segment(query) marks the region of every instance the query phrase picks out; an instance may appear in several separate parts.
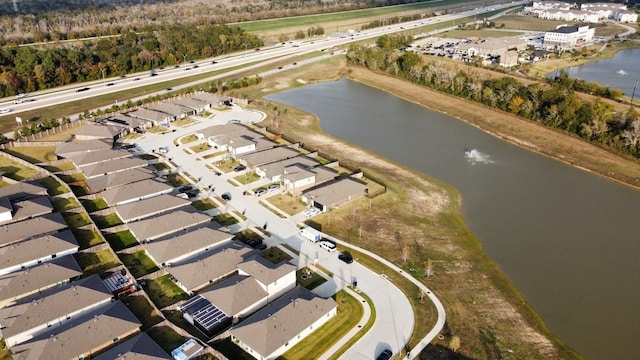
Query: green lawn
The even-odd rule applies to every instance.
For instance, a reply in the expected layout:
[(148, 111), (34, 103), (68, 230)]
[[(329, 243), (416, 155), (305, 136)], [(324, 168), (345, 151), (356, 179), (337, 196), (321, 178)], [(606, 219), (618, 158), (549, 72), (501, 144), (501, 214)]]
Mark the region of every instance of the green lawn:
[(168, 181), (172, 186), (177, 187), (185, 185), (190, 183), (185, 179), (185, 178), (178, 174), (171, 174), (166, 176)]
[(206, 154), (208, 155), (203, 156), (203, 159), (209, 159), (217, 157), (223, 155), (227, 153), (226, 151), (220, 151), (210, 154)]
[(186, 341), (186, 338), (178, 334), (174, 330), (167, 326), (160, 326), (162, 327), (155, 328), (149, 332), (150, 337), (158, 344), (160, 345), (165, 352), (169, 353), (181, 345)]
[(261, 253), (264, 258), (268, 260), (274, 264), (278, 264), (284, 261), (287, 261), (292, 259), (293, 258), (276, 246), (263, 250)]
[(105, 233), (104, 237), (111, 246), (114, 251), (119, 251), (123, 249), (137, 245), (138, 241), (132, 233), (128, 230), (124, 230), (116, 233)]
[(244, 173), (246, 174), (236, 176), (234, 179), (242, 184), (248, 184), (259, 180), (262, 178), (255, 172), (252, 172), (248, 173)]
[(191, 134), (184, 137), (180, 140), (180, 143), (185, 144), (186, 144), (197, 141), (198, 139), (196, 135), (195, 134)]
[(55, 166), (50, 165), (46, 166), (42, 166), (46, 169), (51, 172), (57, 172), (75, 169), (76, 168), (73, 162), (69, 161), (57, 165)]
[(82, 204), (89, 213), (108, 208), (108, 204), (106, 202), (103, 198), (96, 198), (98, 199), (88, 200), (82, 200), (81, 202)]
[(198, 121), (193, 119), (189, 117), (185, 117), (185, 118), (177, 120), (172, 122), (173, 126), (181, 127), (184, 126), (194, 123), (197, 123)]
[(278, 359), (316, 359), (330, 348), (336, 342), (356, 325), (361, 319), (364, 313), (363, 305), (357, 300), (343, 290), (334, 295), (338, 306), (337, 315), (307, 337), (284, 354)]
[(193, 152), (198, 153), (209, 150), (212, 148), (209, 144), (205, 142), (203, 143), (189, 147)]
[(262, 239), (262, 237), (250, 229), (245, 229), (234, 234), (233, 240), (239, 240), (245, 243), (252, 239), (256, 238), (258, 239)]
[(88, 276), (94, 274), (99, 274), (109, 269), (117, 266), (120, 264), (116, 257), (113, 255), (109, 249), (105, 249), (95, 253), (91, 253), (82, 255), (77, 255), (76, 259), (85, 276)]
[(34, 164), (56, 160), (57, 160), (57, 156), (55, 154), (55, 146), (19, 146), (9, 149), (5, 150), (5, 152), (29, 162)]
[(154, 303), (160, 309), (173, 304), (181, 300), (186, 300), (189, 296), (170, 279), (171, 275), (168, 274), (152, 280), (147, 280), (143, 286), (149, 297)]
[(289, 193), (282, 194), (279, 190), (275, 190), (276, 194), (269, 197), (267, 199), (270, 203), (287, 214), (292, 216), (303, 211), (307, 208), (307, 204), (303, 203), (300, 196), (295, 197)]
[(72, 197), (68, 198), (58, 199), (52, 202), (53, 207), (56, 212), (61, 212), (70, 210), (76, 208), (77, 208), (81, 205)]
[(183, 329), (193, 336), (196, 337), (205, 342), (206, 342), (210, 339), (205, 335), (198, 329), (183, 318), (183, 313), (180, 311), (164, 311), (164, 314), (167, 320), (171, 321), (175, 325)]
[(85, 211), (78, 213), (68, 213), (62, 214), (67, 224), (70, 229), (76, 229), (82, 227), (91, 223), (89, 217)]
[(215, 162), (215, 166), (221, 171), (225, 173), (231, 172), (237, 166), (241, 164), (236, 160), (232, 158), (227, 159)]
[(80, 186), (70, 185), (70, 187), (73, 193), (78, 197), (84, 196), (89, 194), (89, 190), (88, 188), (84, 186)]
[(162, 317), (160, 313), (156, 310), (153, 307), (149, 302), (144, 296), (129, 296), (124, 302), (134, 315), (141, 321), (142, 325), (142, 331), (145, 331), (149, 329), (154, 325), (162, 321)]
[(62, 181), (68, 184), (85, 181), (86, 179), (85, 175), (82, 173), (74, 173), (76, 174), (68, 175), (57, 175)]
[(255, 358), (250, 355), (239, 347), (239, 346), (232, 342), (230, 337), (225, 338), (225, 339), (212, 344), (212, 347), (224, 355), (229, 359), (238, 360), (255, 360)]
[(157, 134), (162, 133), (168, 131), (168, 129), (162, 126), (154, 126), (146, 130), (150, 132), (151, 133)]
[(223, 213), (215, 216), (212, 218), (221, 226), (227, 226), (235, 224), (239, 222), (236, 218), (227, 213)]
[(61, 184), (56, 180), (53, 178), (49, 176), (50, 177), (45, 177), (39, 180), (40, 183), (47, 188), (47, 191), (50, 196), (61, 195), (69, 191)]
[(170, 166), (163, 162), (159, 162), (161, 163), (156, 163), (152, 165), (155, 169), (159, 171), (170, 170), (171, 168)]
[(110, 213), (112, 214), (104, 215), (96, 215), (92, 216), (93, 219), (96, 225), (99, 229), (104, 229), (123, 224), (122, 220), (120, 219), (116, 213)]
[(130, 254), (121, 254), (119, 255), (124, 265), (127, 267), (134, 277), (138, 278), (158, 270), (158, 268), (154, 262), (147, 256), (144, 250), (143, 250)]
[(9, 348), (7, 347), (6, 346), (4, 338), (0, 338), (0, 360), (12, 360), (11, 352)]
[(210, 199), (204, 199), (202, 200), (197, 200), (192, 203), (192, 206), (201, 211), (204, 211), (212, 209), (217, 207), (217, 204), (215, 203)]
[(71, 231), (73, 232), (75, 238), (78, 242), (81, 250), (89, 248), (99, 244), (103, 243), (103, 240), (98, 231), (94, 230), (75, 229)]
[(22, 180), (30, 177), (36, 175), (37, 171), (5, 157), (0, 155), (0, 173), (4, 173), (4, 176), (14, 180)]
[(323, 283), (327, 281), (325, 278), (305, 267), (305, 268), (301, 269), (296, 272), (297, 283), (309, 290), (312, 290), (317, 287)]

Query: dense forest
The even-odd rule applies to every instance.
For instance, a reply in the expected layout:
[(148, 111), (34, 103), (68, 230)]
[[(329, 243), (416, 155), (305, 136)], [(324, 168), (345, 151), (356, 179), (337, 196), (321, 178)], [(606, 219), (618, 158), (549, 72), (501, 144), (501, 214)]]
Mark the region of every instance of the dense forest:
[(62, 47), (46, 49), (36, 49), (32, 47), (3, 47), (0, 51), (0, 97), (9, 96), (83, 81), (92, 80), (172, 65), (199, 58), (216, 56), (231, 51), (262, 46), (262, 41), (238, 28), (234, 28), (223, 25), (208, 25), (197, 27), (173, 25), (165, 28), (161, 31), (140, 33), (131, 32), (117, 37), (103, 38), (93, 43), (82, 42), (78, 47)]
[(412, 41), (405, 37), (384, 36), (379, 38), (375, 47), (352, 45), (347, 54), (347, 61), (352, 64), (360, 65), (376, 71), (383, 71), (390, 74), (436, 90), (464, 98), (555, 128), (575, 134), (593, 143), (606, 146), (640, 158), (640, 115), (632, 106), (624, 113), (615, 112), (612, 105), (600, 99), (589, 101), (583, 100), (574, 93), (578, 83), (563, 73), (549, 83), (534, 83), (526, 86), (513, 77), (506, 76), (494, 78), (487, 78), (473, 71), (473, 66), (464, 71), (457, 66), (438, 60), (430, 60), (412, 52), (396, 51)]
[(61, 1), (39, 0), (0, 0), (0, 45), (19, 44), (48, 41), (55, 41), (100, 36), (123, 34), (132, 31), (136, 32), (154, 30), (169, 24), (191, 25), (222, 24), (342, 11), (408, 3), (423, 2), (424, 0), (322, 0), (275, 1), (259, 0), (99, 0), (65, 0)]

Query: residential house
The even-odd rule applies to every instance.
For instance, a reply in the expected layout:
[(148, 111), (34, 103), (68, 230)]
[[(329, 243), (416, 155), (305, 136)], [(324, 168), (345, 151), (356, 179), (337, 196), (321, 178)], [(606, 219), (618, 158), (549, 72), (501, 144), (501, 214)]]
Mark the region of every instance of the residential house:
[(70, 155), (76, 153), (80, 153), (96, 151), (101, 151), (113, 148), (113, 140), (109, 139), (93, 139), (95, 140), (78, 141), (74, 141), (66, 142), (56, 146), (55, 153), (59, 156), (65, 158)]
[(47, 196), (47, 189), (38, 182), (29, 182), (24, 181), (0, 187), (0, 198), (8, 198), (10, 202), (12, 202), (29, 199), (42, 196)]
[(40, 196), (28, 199), (11, 203), (8, 197), (0, 198), (0, 224), (19, 221), (32, 218), (50, 213), (53, 211), (52, 205), (48, 197), (49, 196)]
[(366, 185), (352, 178), (344, 178), (305, 192), (302, 195), (301, 200), (305, 203), (318, 208), (324, 211), (334, 208), (349, 201), (353, 200), (365, 195), (368, 190)]
[(77, 318), (95, 310), (101, 306), (110, 303), (112, 299), (112, 295), (97, 274), (59, 288), (48, 291), (32, 298), (19, 301), (8, 307), (0, 309), (1, 334), (10, 348), (18, 344), (26, 342), (43, 333), (66, 324), (75, 322)]
[(224, 96), (219, 95), (206, 92), (200, 92), (193, 95), (192, 99), (199, 101), (208, 105), (206, 108), (207, 109), (211, 107), (221, 108), (225, 106), (231, 102), (231, 98)]
[(91, 140), (104, 139), (108, 141), (112, 141), (121, 133), (122, 129), (120, 126), (109, 125), (103, 124), (89, 123), (87, 125), (73, 129), (72, 135), (72, 139), (76, 141), (82, 141)]
[(142, 200), (156, 196), (169, 193), (174, 190), (173, 186), (161, 181), (154, 179), (146, 179), (144, 180), (112, 188), (105, 191), (100, 194), (102, 198), (106, 201), (109, 206), (114, 206), (126, 204), (133, 202)]
[(93, 358), (95, 360), (170, 360), (171, 358), (153, 339), (143, 332), (126, 341), (120, 343), (109, 350)]
[(309, 168), (296, 164), (296, 165), (285, 167), (282, 179), (282, 183), (285, 191), (295, 195), (302, 193), (305, 190), (318, 185), (322, 184), (335, 178), (339, 174), (334, 170), (324, 166), (318, 166)]
[(124, 171), (127, 171), (132, 169), (146, 167), (149, 161), (134, 157), (122, 157), (124, 158), (113, 159), (109, 161), (105, 161), (81, 166), (79, 168), (85, 175), (87, 179)]
[(118, 187), (123, 185), (153, 178), (155, 175), (153, 171), (147, 168), (136, 168), (134, 169), (122, 172), (112, 173), (105, 175), (91, 178), (86, 180), (86, 186), (90, 194), (92, 194)]
[(200, 212), (194, 208), (187, 207), (170, 211), (158, 216), (129, 223), (128, 226), (131, 232), (135, 235), (139, 242), (150, 241), (160, 237), (186, 230), (193, 227), (211, 222), (212, 220), (210, 216)]
[(61, 257), (75, 253), (79, 250), (79, 246), (74, 236), (70, 230), (66, 230), (61, 232), (11, 244), (10, 246), (0, 247), (0, 275), (7, 274), (16, 271), (25, 269)]
[(193, 109), (187, 107), (183, 107), (174, 103), (161, 103), (150, 110), (164, 113), (170, 116), (172, 121), (184, 118), (187, 116), (196, 114)]
[(103, 162), (115, 160), (132, 157), (131, 153), (125, 150), (121, 149), (106, 149), (101, 151), (84, 152), (69, 154), (64, 157), (70, 160), (74, 163), (76, 167), (81, 167), (95, 164)]
[(181, 98), (174, 101), (173, 103), (177, 105), (182, 107), (191, 109), (192, 110), (194, 114), (205, 110), (205, 109), (208, 105), (207, 103), (188, 97), (184, 97), (186, 98)]
[(0, 308), (14, 304), (16, 301), (45, 291), (56, 286), (60, 286), (67, 283), (72, 279), (81, 276), (82, 272), (73, 256), (63, 256), (27, 269), (14, 272), (0, 276)]
[[(57, 360), (80, 359), (90, 359), (97, 354), (120, 344), (140, 332), (141, 323), (122, 302), (118, 301), (101, 307), (90, 313), (85, 313), (65, 322), (56, 328), (40, 334), (25, 342), (11, 348), (14, 360)], [(147, 359), (145, 356), (140, 359)]]
[(298, 286), (269, 305), (250, 316), (230, 330), (232, 341), (252, 356), (260, 360), (269, 360), (277, 358), (324, 324), (337, 314), (337, 305), (332, 298), (325, 299), (317, 296), (303, 287)]
[(49, 234), (53, 234), (67, 228), (67, 225), (63, 217), (60, 213), (52, 213), (32, 218), (21, 221), (0, 225), (0, 247), (11, 245), (18, 242), (39, 236), (43, 236)]
[(141, 200), (115, 206), (113, 209), (124, 223), (128, 223), (176, 209), (187, 206), (191, 204), (190, 200), (183, 199), (173, 195), (166, 194), (162, 194)]
[(170, 120), (172, 120), (172, 115), (167, 114), (162, 112), (150, 110), (145, 108), (138, 108), (140, 109), (127, 113), (128, 117), (129, 116), (140, 119), (150, 122), (155, 126), (162, 124), (169, 124)]
[(239, 156), (238, 159), (241, 163), (250, 168), (255, 168), (255, 167), (295, 157), (300, 155), (300, 153), (294, 149), (289, 147), (283, 146), (272, 148), (260, 151), (253, 152)]
[(279, 182), (285, 173), (285, 168), (292, 166), (298, 166), (302, 168), (311, 168), (317, 166), (318, 162), (315, 160), (303, 155), (298, 156), (265, 164), (256, 167), (255, 170), (256, 174), (263, 178), (267, 179), (272, 182)]

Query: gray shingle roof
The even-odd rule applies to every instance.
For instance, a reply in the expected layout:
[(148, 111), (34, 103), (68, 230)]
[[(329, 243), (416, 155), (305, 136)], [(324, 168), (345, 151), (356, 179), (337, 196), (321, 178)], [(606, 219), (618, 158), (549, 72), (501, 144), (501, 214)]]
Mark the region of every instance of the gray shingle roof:
[[(13, 219), (7, 222), (14, 222), (19, 221), (33, 217), (44, 215), (52, 212), (53, 210), (51, 202), (47, 196), (39, 196), (27, 200), (19, 201), (13, 203), (10, 208), (13, 214), (12, 218)], [(4, 199), (9, 199), (5, 197)]]
[(38, 196), (47, 195), (47, 189), (40, 184), (36, 182), (17, 182), (19, 183), (12, 184), (5, 186), (0, 187), (0, 198), (5, 197), (9, 198), (10, 201), (15, 201), (32, 198)]
[(237, 267), (243, 272), (253, 277), (265, 286), (270, 284), (288, 274), (296, 271), (296, 267), (288, 263), (284, 263), (276, 265), (266, 260), (263, 256), (258, 256), (237, 265)]
[(180, 263), (169, 268), (168, 271), (183, 285), (190, 290), (195, 289), (209, 283), (210, 280), (216, 280), (225, 275), (235, 272), (238, 264), (244, 261), (251, 255), (252, 249), (237, 242), (232, 242), (196, 257)]
[(113, 208), (125, 223), (171, 210), (189, 205), (191, 204), (191, 202), (173, 195), (164, 194), (134, 202), (116, 206)]
[(97, 151), (77, 153), (66, 156), (66, 158), (71, 160), (78, 167), (101, 162), (122, 158), (131, 157), (132, 155), (131, 153), (125, 150), (121, 149), (107, 149), (103, 151)]
[(25, 296), (25, 295), (70, 279), (82, 275), (82, 271), (75, 260), (73, 256), (64, 256), (28, 269), (0, 276), (0, 303)]
[(20, 242), (0, 248), (0, 269), (4, 269), (37, 259), (50, 256), (54, 254), (79, 248), (79, 246), (74, 236), (70, 230), (67, 230), (53, 234), (35, 238), (30, 240)]
[(259, 168), (266, 173), (266, 177), (270, 179), (274, 177), (279, 175), (283, 175), (287, 167), (296, 165), (302, 167), (306, 168), (316, 166), (318, 165), (318, 162), (310, 158), (302, 155), (291, 158), (277, 161), (261, 165)]
[(199, 293), (203, 297), (208, 300), (218, 308), (230, 316), (235, 316), (239, 314), (244, 310), (253, 305), (266, 298), (268, 294), (257, 282), (255, 279), (249, 276), (237, 275), (223, 281), (211, 288)]
[(171, 357), (156, 343), (145, 333), (141, 333), (94, 358), (94, 360), (152, 360), (171, 359)]
[(159, 216), (130, 223), (127, 226), (140, 242), (144, 240), (152, 240), (162, 236), (178, 232), (185, 229), (204, 223), (211, 222), (211, 217), (201, 213), (194, 209), (188, 208), (184, 208), (171, 211)]
[(143, 167), (148, 165), (148, 161), (139, 158), (129, 157), (114, 159), (108, 161), (90, 164), (79, 167), (88, 179), (89, 178), (100, 176), (111, 173), (123, 171), (131, 169)]
[(283, 146), (273, 148), (255, 152), (244, 154), (239, 156), (240, 159), (246, 162), (247, 166), (252, 167), (258, 166), (298, 156), (301, 154), (297, 151), (291, 148)]
[(223, 242), (230, 240), (233, 236), (225, 232), (220, 231), (208, 226), (185, 232), (181, 232), (172, 236), (159, 239), (143, 244), (144, 247), (151, 257), (160, 265), (163, 263), (172, 262), (173, 260), (201, 250), (202, 251), (207, 248), (213, 248), (219, 245)]
[(162, 122), (167, 120), (173, 117), (164, 113), (143, 108), (137, 110), (129, 113), (127, 115), (138, 118), (151, 121)]
[(267, 357), (322, 317), (325, 316), (337, 306), (333, 299), (322, 299), (303, 287), (299, 286), (241, 322), (235, 328), (231, 329), (230, 333), (264, 357)]
[(153, 171), (147, 168), (138, 168), (127, 171), (113, 173), (85, 180), (88, 188), (89, 188), (90, 193), (95, 193), (127, 184), (155, 177)]
[(173, 187), (170, 185), (157, 179), (146, 179), (144, 180), (109, 189), (101, 193), (102, 198), (111, 206), (114, 206), (127, 201), (145, 197), (148, 197), (163, 193), (167, 193), (173, 191)]
[(124, 338), (138, 332), (141, 325), (139, 321), (121, 301), (117, 301), (107, 306), (100, 308), (98, 312), (94, 312), (70, 321), (51, 331), (42, 334), (29, 341), (12, 348), (14, 360), (60, 360), (77, 359), (79, 355), (102, 348), (107, 344), (113, 344), (115, 339)]
[(304, 193), (304, 196), (330, 208), (364, 195), (367, 188), (367, 186), (350, 178), (346, 178), (344, 179), (338, 180), (321, 187), (309, 191)]
[(67, 142), (56, 146), (55, 153), (60, 156), (65, 157), (71, 154), (80, 152), (99, 151), (108, 149), (112, 149), (113, 142), (112, 140), (98, 139), (97, 140), (75, 141)]
[(0, 247), (41, 235), (57, 232), (68, 227), (64, 219), (60, 213), (52, 213), (41, 216), (17, 222), (9, 223), (4, 225), (0, 225)]
[(65, 286), (44, 293), (32, 298), (20, 301), (13, 305), (0, 310), (0, 320), (6, 328), (2, 328), (2, 334), (5, 339), (30, 330), (34, 328), (81, 310), (109, 300), (113, 297), (97, 274)]

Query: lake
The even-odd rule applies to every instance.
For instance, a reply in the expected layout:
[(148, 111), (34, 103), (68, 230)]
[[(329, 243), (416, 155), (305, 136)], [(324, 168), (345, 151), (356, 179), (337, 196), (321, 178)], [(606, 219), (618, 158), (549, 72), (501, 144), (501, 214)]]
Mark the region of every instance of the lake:
[(314, 84), (268, 96), (267, 99), (291, 105), (318, 115), (325, 132), (451, 184), (462, 193), (462, 215), (488, 255), (497, 262), (554, 333), (587, 359), (640, 359), (640, 347), (633, 346), (640, 332), (640, 235), (640, 192), (497, 139), (466, 123), (406, 101), (381, 91), (345, 79), (338, 81)]

